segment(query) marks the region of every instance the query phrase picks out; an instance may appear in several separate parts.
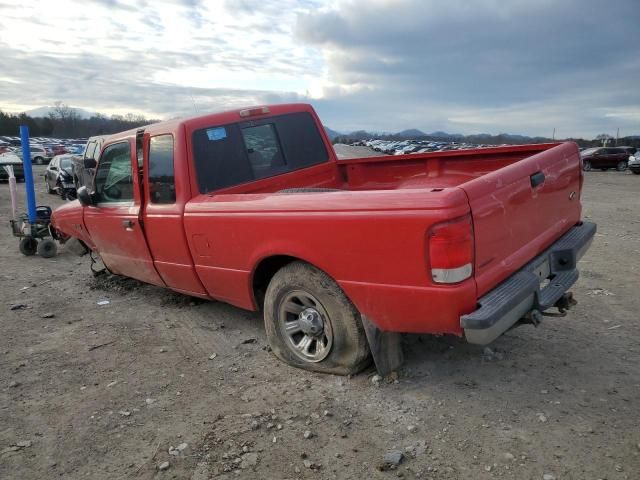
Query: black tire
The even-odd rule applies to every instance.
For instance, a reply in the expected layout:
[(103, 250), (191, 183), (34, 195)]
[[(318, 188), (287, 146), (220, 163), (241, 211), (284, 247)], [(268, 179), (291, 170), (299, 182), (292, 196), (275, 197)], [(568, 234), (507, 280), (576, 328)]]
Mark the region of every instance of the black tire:
[(617, 172), (618, 171), (625, 171), (627, 168), (627, 162), (625, 161), (619, 161), (616, 167)]
[(35, 157), (34, 160), (35, 164), (39, 165), (43, 165), (44, 164), (44, 160), (43, 158), (38, 156), (39, 157)]
[(591, 171), (592, 169), (592, 165), (590, 161), (588, 160), (587, 160), (583, 162), (583, 170), (586, 171)]
[(19, 245), (19, 249), (22, 254), (26, 256), (31, 256), (35, 254), (38, 248), (38, 244), (37, 240), (31, 237), (25, 237), (20, 240)]
[(37, 247), (37, 251), (38, 255), (44, 258), (51, 258), (55, 256), (57, 252), (57, 246), (56, 241), (50, 238), (46, 238), (39, 243)]
[(640, 170), (636, 170), (638, 171), (632, 171), (633, 174), (640, 175)]
[[(360, 319), (360, 314), (334, 280), (320, 270), (304, 262), (296, 261), (285, 266), (276, 273), (269, 284), (266, 293), (264, 307), (264, 317), (267, 336), (273, 352), (278, 358), (295, 367), (317, 372), (347, 375), (357, 373), (370, 363), (370, 354), (365, 332)], [(311, 297), (323, 322), (323, 334), (331, 333), (331, 341), (323, 359), (309, 360), (301, 358), (302, 353), (294, 348), (292, 336), (284, 332), (288, 314), (296, 321), (296, 314), (283, 312), (284, 304), (292, 305), (289, 299), (296, 295), (307, 295), (307, 300)], [(316, 340), (316, 354), (319, 348)], [(300, 309), (310, 309), (301, 305)], [(298, 334), (308, 336), (303, 331)]]

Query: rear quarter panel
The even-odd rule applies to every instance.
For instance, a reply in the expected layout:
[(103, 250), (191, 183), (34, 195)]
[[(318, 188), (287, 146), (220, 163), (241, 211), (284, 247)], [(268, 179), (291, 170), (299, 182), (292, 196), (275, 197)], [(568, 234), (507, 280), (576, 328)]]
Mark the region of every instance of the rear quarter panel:
[(448, 287), (434, 286), (429, 279), (425, 247), (426, 233), (434, 223), (465, 215), (469, 211), (466, 197), (460, 189), (447, 189), (440, 192), (429, 192), (422, 190), (317, 193), (305, 194), (258, 194), (197, 196), (185, 208), (185, 229), (198, 274), (211, 296), (245, 308), (256, 309), (252, 288), (252, 274), (262, 259), (276, 255), (288, 255), (308, 262), (324, 271), (337, 281), (359, 310), (385, 330), (459, 333), (459, 315), (461, 310), (470, 311), (475, 307), (475, 285), (472, 279), (463, 286)]

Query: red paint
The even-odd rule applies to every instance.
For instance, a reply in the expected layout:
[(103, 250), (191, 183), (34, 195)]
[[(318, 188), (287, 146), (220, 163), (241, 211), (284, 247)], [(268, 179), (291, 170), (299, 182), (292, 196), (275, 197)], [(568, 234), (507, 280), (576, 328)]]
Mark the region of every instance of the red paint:
[[(335, 279), (358, 309), (384, 330), (408, 332), (461, 334), (459, 316), (474, 311), (478, 297), (509, 276), (580, 220), (579, 194), (570, 199), (572, 192), (580, 193), (580, 160), (575, 143), (517, 146), (345, 160), (337, 160), (319, 120), (310, 105), (271, 105), (268, 113), (257, 113), (249, 120), (296, 112), (311, 113), (329, 153), (329, 162), (200, 195), (192, 158), (192, 135), (195, 130), (246, 121), (240, 110), (150, 125), (144, 129), (143, 189), (135, 188), (136, 200), (127, 210), (81, 206), (76, 200), (55, 211), (53, 222), (58, 231), (78, 237), (102, 255), (111, 270), (191, 295), (222, 300), (246, 309), (257, 309), (253, 288), (254, 273), (262, 261), (276, 255), (301, 259), (318, 267)], [(174, 135), (175, 204), (156, 205), (150, 202), (147, 171), (149, 137), (164, 134)], [(456, 284), (435, 284), (430, 277), (430, 255), (444, 269), (472, 259), (473, 277)], [(295, 187), (318, 187), (340, 189), (336, 192), (282, 194), (279, 190)], [(135, 144), (136, 130), (108, 137), (105, 146), (125, 139)], [(450, 252), (444, 242), (429, 243), (430, 231), (452, 239)], [(540, 170), (546, 176), (543, 184), (533, 189), (529, 177)], [(135, 220), (134, 234), (121, 228), (121, 218)]]

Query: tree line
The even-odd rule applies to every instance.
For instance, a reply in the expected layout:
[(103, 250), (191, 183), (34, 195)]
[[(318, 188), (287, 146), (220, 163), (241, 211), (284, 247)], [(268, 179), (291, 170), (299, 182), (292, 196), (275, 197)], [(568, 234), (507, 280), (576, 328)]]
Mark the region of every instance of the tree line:
[(96, 135), (107, 135), (154, 123), (159, 120), (149, 120), (143, 116), (129, 113), (125, 115), (113, 115), (109, 116), (98, 114), (94, 115), (89, 118), (81, 118), (76, 109), (57, 101), (51, 112), (45, 117), (31, 117), (25, 113), (13, 114), (0, 111), (0, 135), (9, 136), (19, 136), (19, 125), (28, 125), (31, 137), (74, 138), (84, 138)]

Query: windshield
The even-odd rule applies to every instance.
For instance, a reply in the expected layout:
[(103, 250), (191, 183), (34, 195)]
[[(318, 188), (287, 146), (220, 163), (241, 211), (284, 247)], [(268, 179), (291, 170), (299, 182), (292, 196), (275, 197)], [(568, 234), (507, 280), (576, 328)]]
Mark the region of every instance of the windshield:
[(590, 148), (581, 152), (582, 156), (583, 155), (587, 154), (585, 155), (591, 154), (598, 150), (598, 148)]

